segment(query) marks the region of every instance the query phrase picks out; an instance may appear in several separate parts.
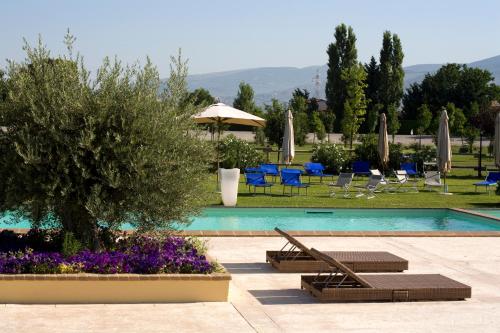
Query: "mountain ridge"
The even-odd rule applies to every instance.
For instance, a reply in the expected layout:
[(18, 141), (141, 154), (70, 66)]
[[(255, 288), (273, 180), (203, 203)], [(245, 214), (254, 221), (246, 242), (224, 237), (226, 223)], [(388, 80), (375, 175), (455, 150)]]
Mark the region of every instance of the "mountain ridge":
[[(270, 102), (273, 97), (281, 101), (288, 101), (295, 89), (299, 88), (308, 90), (315, 97), (324, 98), (324, 91), (327, 69), (327, 65), (313, 65), (300, 68), (288, 66), (282, 67), (262, 67), (189, 75), (187, 79), (189, 89), (205, 88), (214, 96), (219, 98), (223, 102), (232, 104), (238, 90), (239, 83), (243, 81), (251, 85), (255, 93), (255, 101), (259, 106)], [(405, 73), (405, 89), (412, 83), (419, 82), (429, 73), (434, 73), (444, 64), (417, 64), (404, 67)], [(494, 76), (496, 84), (500, 84), (500, 55), (468, 63), (467, 66), (489, 70)], [(320, 80), (320, 86), (316, 86), (314, 77), (319, 74)]]

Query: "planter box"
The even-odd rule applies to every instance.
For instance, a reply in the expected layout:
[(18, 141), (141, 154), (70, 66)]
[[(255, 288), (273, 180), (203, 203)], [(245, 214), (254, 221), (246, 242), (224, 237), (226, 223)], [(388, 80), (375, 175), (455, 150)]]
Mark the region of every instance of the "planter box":
[(228, 273), (214, 273), (209, 275), (199, 274), (165, 274), (149, 275), (127, 274), (52, 274), (44, 275), (40, 274), (0, 275), (0, 303), (21, 303), (42, 304), (67, 303), (71, 304), (80, 303), (157, 303), (180, 302), (227, 302), (229, 283), (232, 276)]

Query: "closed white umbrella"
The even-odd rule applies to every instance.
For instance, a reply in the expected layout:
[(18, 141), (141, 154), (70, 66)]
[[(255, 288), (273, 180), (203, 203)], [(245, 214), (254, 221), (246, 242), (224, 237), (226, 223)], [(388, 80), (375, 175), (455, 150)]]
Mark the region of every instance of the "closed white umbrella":
[(286, 115), (284, 133), (282, 144), (282, 163), (290, 164), (293, 159), (295, 154), (294, 141), (293, 116), (291, 110), (287, 110)]
[(445, 192), (448, 192), (446, 182), (446, 175), (451, 169), (451, 164), (452, 154), (450, 137), (449, 133), (448, 118), (447, 112), (444, 108), (441, 114), (439, 125), (438, 136), (437, 152), (438, 166), (439, 171), (444, 174)]
[(389, 147), (387, 131), (387, 125), (386, 116), (383, 112), (380, 116), (379, 132), (378, 143), (378, 153), (382, 167), (383, 169), (386, 166), (389, 160)]
[(497, 115), (495, 123), (495, 132), (494, 145), (495, 159), (495, 163), (498, 168), (500, 168), (500, 111)]

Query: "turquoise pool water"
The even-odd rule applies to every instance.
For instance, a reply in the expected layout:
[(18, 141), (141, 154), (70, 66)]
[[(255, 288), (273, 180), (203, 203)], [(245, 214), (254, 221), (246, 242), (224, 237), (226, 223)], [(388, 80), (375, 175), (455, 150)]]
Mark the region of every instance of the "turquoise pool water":
[(500, 209), (481, 209), (477, 210), (474, 210), (477, 212), (488, 215), (500, 218)]
[[(444, 209), (320, 209), (276, 208), (207, 208), (200, 216), (194, 217), (191, 225), (184, 229), (191, 230), (271, 230), (277, 227), (287, 230), (323, 230), (346, 231), (500, 231), (500, 222), (490, 219)], [(15, 224), (5, 224), (7, 216), (0, 220), (0, 228), (28, 228), (30, 224), (26, 221), (21, 221)], [(131, 229), (130, 225), (124, 224), (123, 229)]]

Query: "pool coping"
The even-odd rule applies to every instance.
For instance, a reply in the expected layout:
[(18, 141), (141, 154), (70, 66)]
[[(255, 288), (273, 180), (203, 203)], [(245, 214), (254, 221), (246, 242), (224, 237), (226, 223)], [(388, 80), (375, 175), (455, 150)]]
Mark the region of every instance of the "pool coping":
[[(304, 230), (291, 230), (286, 232), (293, 236), (302, 237), (500, 237), (500, 231), (326, 231)], [(280, 237), (282, 236), (273, 230), (185, 230), (174, 232), (175, 235), (187, 237)], [(435, 208), (438, 209), (446, 209), (460, 213), (466, 214), (489, 219), (500, 223), (500, 218), (470, 210), (458, 208)], [(31, 229), (23, 228), (0, 228), (0, 232), (4, 230), (10, 230), (17, 233), (26, 233)], [(240, 207), (243, 208), (270, 208), (268, 207)], [(131, 234), (134, 232), (128, 229), (125, 234)], [(396, 208), (399, 209), (415, 209), (413, 208)], [(275, 207), (278, 208), (293, 208), (291, 207)], [(336, 209), (334, 208), (329, 208), (321, 207), (324, 209)], [(316, 209), (312, 207), (306, 207), (309, 209)], [(369, 209), (378, 209), (376, 208), (366, 208)], [(379, 208), (383, 210), (388, 208)], [(301, 207), (292, 207), (295, 208), (303, 208)], [(426, 208), (417, 208), (420, 209), (428, 209)]]

